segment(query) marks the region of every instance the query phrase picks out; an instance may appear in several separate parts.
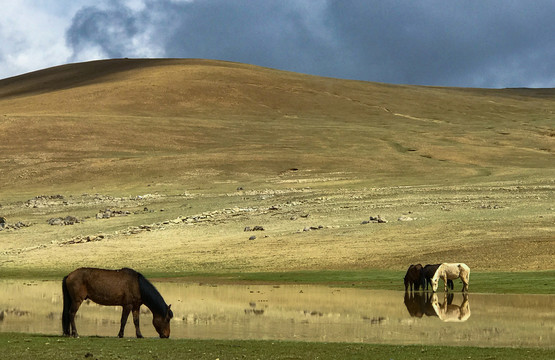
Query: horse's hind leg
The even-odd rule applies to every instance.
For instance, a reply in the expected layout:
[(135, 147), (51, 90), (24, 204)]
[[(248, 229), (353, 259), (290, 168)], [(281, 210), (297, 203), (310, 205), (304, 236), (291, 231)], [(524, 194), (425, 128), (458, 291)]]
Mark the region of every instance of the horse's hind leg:
[(462, 293), (463, 292), (468, 292), (469, 286), (469, 275), (470, 274), (466, 273), (462, 276), (461, 275), (461, 279), (463, 283)]
[(463, 285), (462, 292), (468, 292), (469, 284), (468, 285), (468, 280), (463, 279), (462, 282), (463, 280)]
[(81, 301), (74, 301), (71, 306), (69, 313), (70, 322), (71, 326), (71, 336), (75, 337), (77, 339), (78, 335), (76, 328), (75, 320), (75, 316), (81, 304)]
[(139, 338), (143, 338), (143, 337), (140, 331), (139, 323), (140, 307), (138, 307), (133, 309), (133, 321), (135, 326), (136, 332), (136, 337)]
[(131, 306), (126, 306), (124, 305), (123, 307), (121, 319), (121, 324), (120, 329), (118, 335), (119, 338), (123, 338), (124, 334), (124, 330), (129, 314), (131, 310)]

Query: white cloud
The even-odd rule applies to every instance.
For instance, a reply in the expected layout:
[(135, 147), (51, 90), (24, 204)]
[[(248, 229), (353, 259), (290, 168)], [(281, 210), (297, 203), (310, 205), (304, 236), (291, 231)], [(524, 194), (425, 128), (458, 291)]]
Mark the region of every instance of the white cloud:
[(51, 66), (65, 63), (72, 51), (65, 45), (65, 31), (70, 24), (71, 18), (67, 13), (80, 6), (80, 2), (73, 2), (73, 6), (65, 4), (59, 1), (51, 1), (9, 0), (2, 2), (2, 11), (0, 11), (0, 45), (0, 78), (3, 78)]

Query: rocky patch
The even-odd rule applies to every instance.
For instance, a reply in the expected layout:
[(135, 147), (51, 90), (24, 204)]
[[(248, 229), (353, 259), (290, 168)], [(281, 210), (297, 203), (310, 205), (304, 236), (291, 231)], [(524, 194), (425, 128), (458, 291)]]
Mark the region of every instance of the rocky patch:
[(255, 231), (263, 231), (266, 229), (262, 226), (255, 226), (251, 228), (251, 227), (248, 226), (244, 228), (245, 233), (246, 232)]
[(302, 232), (307, 232), (311, 231), (324, 229), (324, 227), (323, 225), (319, 225), (317, 226), (311, 226), (303, 228)]
[(31, 224), (19, 221), (15, 223), (8, 223), (7, 219), (4, 217), (0, 217), (0, 231), (7, 230), (19, 230), (19, 229), (31, 226)]
[(73, 225), (81, 222), (79, 219), (73, 216), (67, 216), (64, 218), (60, 218), (62, 217), (48, 219), (47, 222), (49, 225), (56, 226)]
[(64, 195), (39, 195), (25, 202), (25, 207), (36, 208), (40, 208), (60, 205), (60, 204), (65, 202)]
[(377, 217), (373, 216), (371, 216), (370, 215), (369, 220), (366, 220), (362, 221), (362, 224), (377, 223), (387, 223), (388, 221), (384, 218), (382, 218), (379, 214)]
[[(107, 209), (103, 210), (100, 210), (96, 215), (96, 219), (108, 219), (112, 217), (127, 216), (131, 214), (131, 212), (129, 211)], [(145, 210), (146, 211), (149, 209)]]
[(64, 242), (63, 244), (77, 244), (91, 242), (100, 241), (105, 239), (107, 235), (103, 235), (102, 234), (98, 235), (80, 236), (77, 236), (69, 240)]

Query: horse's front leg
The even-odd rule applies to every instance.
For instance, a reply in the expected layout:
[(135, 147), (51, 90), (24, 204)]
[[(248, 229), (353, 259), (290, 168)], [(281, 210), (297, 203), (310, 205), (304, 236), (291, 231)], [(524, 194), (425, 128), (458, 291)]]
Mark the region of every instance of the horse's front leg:
[(448, 280), (447, 276), (443, 277), (442, 278), (442, 279), (444, 283), (444, 292), (446, 293), (448, 292), (448, 288), (447, 283), (448, 285)]
[(139, 324), (140, 306), (138, 307), (133, 309), (133, 320), (136, 330), (136, 337), (139, 338), (143, 338), (143, 337), (140, 330)]
[(122, 313), (120, 330), (118, 334), (119, 339), (120, 338), (123, 338), (124, 334), (124, 329), (127, 322), (128, 317), (130, 312), (131, 312), (132, 306), (128, 305), (124, 305), (123, 308)]

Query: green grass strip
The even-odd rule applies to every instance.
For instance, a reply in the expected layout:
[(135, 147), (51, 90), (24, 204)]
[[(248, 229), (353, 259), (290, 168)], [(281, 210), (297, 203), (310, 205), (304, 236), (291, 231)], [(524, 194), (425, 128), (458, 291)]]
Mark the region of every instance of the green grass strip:
[(309, 359), (399, 359), (440, 359), (444, 360), (455, 359), (555, 359), (555, 349), (527, 348), (490, 348), (459, 346), (396, 345), (349, 343), (327, 343), (275, 341), (227, 340), (150, 339), (86, 337), (76, 339), (54, 336), (10, 333), (0, 333), (1, 359), (33, 360), (42, 359), (122, 359), (195, 359), (199, 360), (232, 359), (272, 359), (276, 360)]
[[(355, 287), (385, 290), (404, 290), (403, 280), (405, 273), (400, 271), (388, 270), (333, 271), (322, 271), (272, 272), (253, 273), (213, 274), (206, 276), (206, 281), (221, 279), (251, 282), (288, 284), (312, 284), (348, 287)], [(471, 272), (470, 281), (470, 292), (480, 293), (519, 294), (555, 294), (555, 270), (536, 272)], [(463, 288), (460, 280), (455, 280), (455, 291), (459, 291)], [(440, 292), (442, 285), (440, 281)]]
[[(180, 272), (176, 273), (150, 272), (146, 270), (143, 274), (148, 278), (177, 280), (212, 283), (244, 283), (291, 284), (307, 284), (364, 288), (380, 290), (404, 290), (403, 280), (405, 271), (374, 269), (366, 270), (325, 270), (274, 272), (215, 273)], [(470, 293), (519, 294), (555, 294), (555, 270), (547, 271), (497, 272), (471, 272), (470, 279)], [(15, 279), (61, 280), (69, 272), (32, 270), (13, 272), (1, 272), (0, 278)], [(462, 287), (460, 280), (455, 280), (455, 291), (460, 291)], [(442, 286), (440, 281), (440, 292)]]

